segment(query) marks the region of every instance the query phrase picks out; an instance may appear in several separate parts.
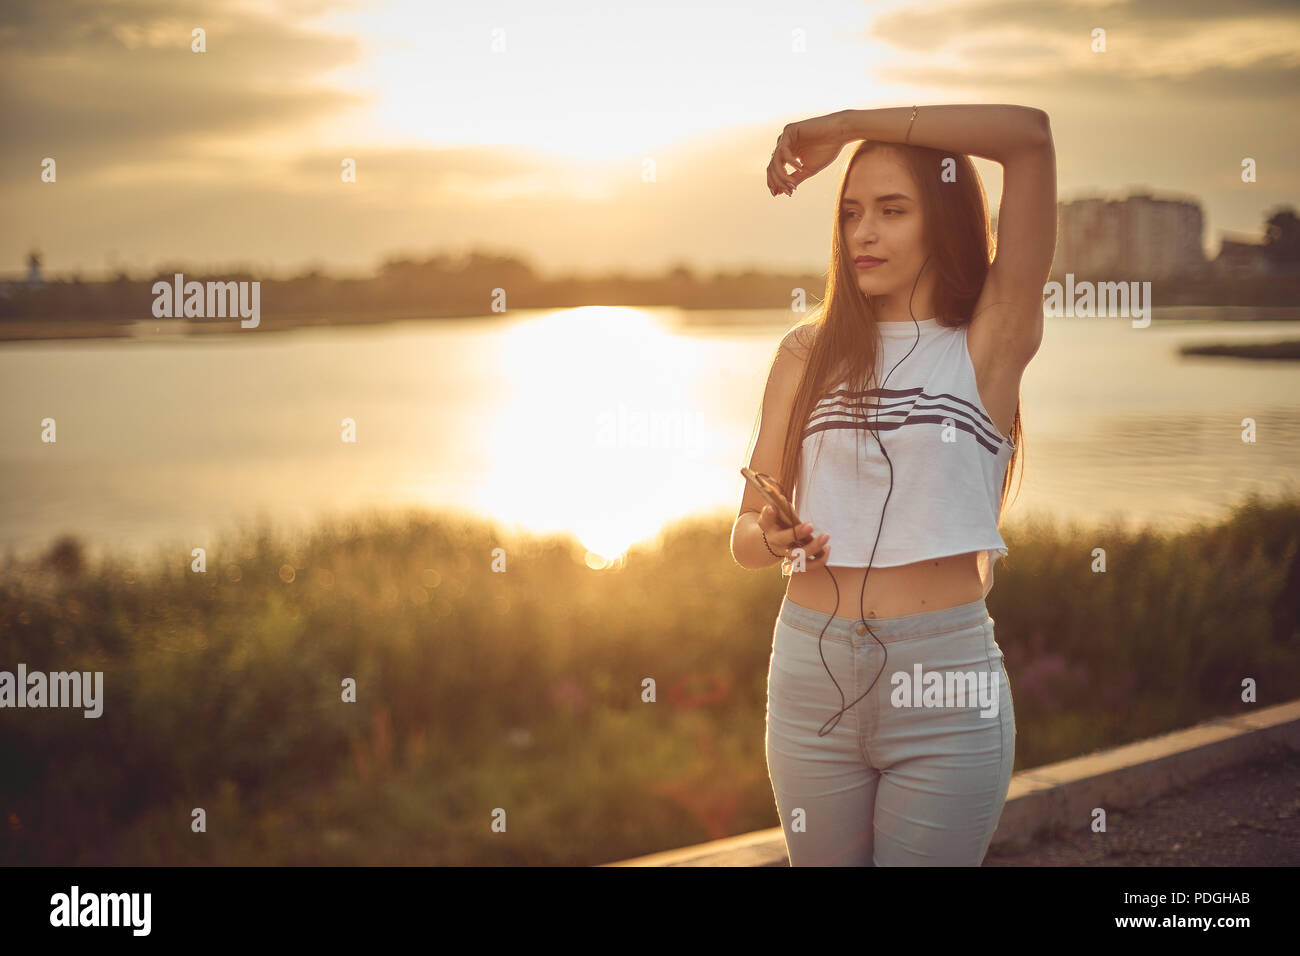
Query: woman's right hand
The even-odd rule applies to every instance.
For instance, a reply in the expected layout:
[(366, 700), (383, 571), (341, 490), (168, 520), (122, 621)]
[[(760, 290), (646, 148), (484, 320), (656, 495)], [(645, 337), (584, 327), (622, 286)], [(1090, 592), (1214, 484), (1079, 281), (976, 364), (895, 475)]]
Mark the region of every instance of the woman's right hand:
[(758, 524), (772, 550), (782, 554), (788, 558), (795, 547), (803, 547), (805, 552), (805, 568), (816, 563), (824, 563), (829, 554), (829, 534), (824, 534), (819, 537), (814, 537), (812, 524), (804, 523), (795, 528), (783, 527), (778, 520), (774, 509), (769, 505), (765, 505), (759, 515)]
[[(781, 192), (792, 196), (796, 186), (830, 165), (848, 142), (843, 124), (844, 110), (787, 124), (778, 139), (766, 172), (769, 189), (774, 196)], [(786, 165), (794, 167), (794, 172), (786, 172)]]

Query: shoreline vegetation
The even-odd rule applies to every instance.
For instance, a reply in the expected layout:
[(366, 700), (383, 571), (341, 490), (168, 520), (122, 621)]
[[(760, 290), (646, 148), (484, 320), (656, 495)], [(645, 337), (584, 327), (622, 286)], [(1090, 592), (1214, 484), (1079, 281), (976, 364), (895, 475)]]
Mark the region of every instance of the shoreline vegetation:
[(1264, 360), (1300, 360), (1300, 340), (1293, 339), (1266, 343), (1241, 343), (1186, 345), (1179, 348), (1182, 355), (1220, 356)]
[[(580, 543), (567, 536), (509, 536), (493, 523), (457, 513), (370, 511), (283, 535), (253, 526), (213, 542), (202, 574), (192, 570), (189, 544), (159, 550), (151, 560), (88, 559), (78, 540), (59, 538), (45, 552), (0, 566), (0, 667), (33, 671), (103, 671), (103, 716), (86, 720), (80, 710), (5, 710), (0, 746), (0, 865), (592, 865), (778, 825), (763, 752), (766, 677), (773, 625), (785, 584), (778, 572), (740, 569), (729, 554), (730, 516), (700, 516), (680, 521), (609, 569), (593, 570)], [(1219, 520), (1174, 533), (1159, 528), (1006, 523), (1009, 549), (988, 602), (1007, 665), (1019, 730), (1016, 771), (1288, 700), (1300, 682), (1300, 493), (1290, 489), (1274, 501), (1250, 495)], [(207, 833), (191, 832), (192, 811), (205, 810)], [(356, 703), (341, 700), (342, 681), (356, 680)], [(504, 810), (507, 830), (493, 832), (493, 814)], [(496, 547), (505, 547), (506, 566), (492, 569)], [(643, 700), (647, 677), (655, 681), (656, 701)], [(1257, 686), (1258, 704), (1242, 702), (1249, 684)]]
[[(786, 309), (801, 289), (808, 308), (815, 308), (825, 285), (825, 273), (750, 269), (699, 274), (682, 264), (655, 274), (558, 275), (546, 278), (517, 257), (473, 252), (459, 258), (445, 255), (422, 260), (390, 258), (370, 278), (334, 277), (315, 271), (288, 278), (260, 276), (245, 267), (225, 274), (170, 266), (145, 279), (122, 274), (105, 281), (81, 281), (77, 276), (38, 283), (8, 282), (0, 295), (0, 341), (138, 336), (176, 334), (240, 331), (239, 319), (154, 318), (154, 282), (172, 284), (178, 272), (186, 282), (258, 282), (261, 302), (259, 332), (322, 325), (357, 325), (413, 319), (476, 318), (492, 315), (494, 296), (504, 289), (509, 310), (611, 306), (708, 310)], [(1162, 306), (1248, 307), (1282, 312), (1300, 302), (1300, 272), (1286, 271), (1255, 277), (1197, 276), (1151, 281), (1150, 300)], [(1129, 277), (1075, 275), (1075, 281), (1131, 282)]]

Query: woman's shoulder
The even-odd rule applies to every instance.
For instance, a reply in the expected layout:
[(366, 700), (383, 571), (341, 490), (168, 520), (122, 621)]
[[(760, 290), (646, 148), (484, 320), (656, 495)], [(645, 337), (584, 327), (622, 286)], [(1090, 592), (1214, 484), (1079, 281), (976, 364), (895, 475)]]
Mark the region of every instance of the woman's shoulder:
[(801, 362), (805, 362), (810, 355), (812, 347), (820, 330), (820, 326), (816, 321), (801, 323), (788, 330), (781, 342), (781, 350), (786, 352)]

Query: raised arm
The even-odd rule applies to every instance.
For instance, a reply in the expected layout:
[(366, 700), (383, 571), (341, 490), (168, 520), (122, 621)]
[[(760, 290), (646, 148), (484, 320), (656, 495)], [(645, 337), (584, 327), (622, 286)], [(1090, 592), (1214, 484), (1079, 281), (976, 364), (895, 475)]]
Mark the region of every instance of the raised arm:
[(1017, 377), (1041, 345), (1043, 332), (1042, 295), (1055, 253), (1057, 223), (1055, 154), (1049, 119), (1045, 111), (1024, 106), (975, 104), (919, 106), (913, 121), (913, 107), (842, 111), (839, 115), (844, 140), (868, 139), (909, 144), (982, 157), (998, 162), (1003, 168), (1003, 186), (994, 259), (968, 331), (971, 352), (988, 368), (988, 375), (1013, 374)]
[(1018, 152), (1043, 145), (1051, 140), (1048, 116), (1044, 111), (1031, 107), (997, 104), (958, 104), (915, 107), (916, 115), (912, 120), (913, 107), (905, 107), (840, 111), (839, 116), (844, 140), (848, 142), (865, 139), (914, 145), (986, 158), (1004, 165)]

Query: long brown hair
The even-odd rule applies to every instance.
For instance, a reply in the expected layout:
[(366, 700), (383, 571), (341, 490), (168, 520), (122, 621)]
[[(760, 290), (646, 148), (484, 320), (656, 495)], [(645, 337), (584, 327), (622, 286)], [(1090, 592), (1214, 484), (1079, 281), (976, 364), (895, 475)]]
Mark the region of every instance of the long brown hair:
[[(969, 157), (924, 147), (864, 140), (856, 149), (845, 170), (835, 203), (830, 262), (825, 296), (814, 318), (793, 327), (795, 340), (807, 357), (787, 425), (781, 474), (777, 477), (792, 503), (795, 498), (805, 426), (818, 400), (838, 382), (848, 380), (850, 390), (870, 389), (881, 341), (874, 302), (858, 288), (855, 267), (843, 245), (841, 213), (846, 187), (855, 162), (872, 149), (894, 149), (909, 170), (919, 190), (922, 226), (929, 257), (924, 267), (934, 272), (933, 314), (942, 326), (957, 327), (968, 324), (987, 277), (993, 243), (984, 188)], [(1003, 484), (1000, 507), (1005, 508), (1022, 441), (1019, 399), (1009, 437), (1015, 446)], [(955, 163), (955, 181), (943, 179), (945, 161)]]

